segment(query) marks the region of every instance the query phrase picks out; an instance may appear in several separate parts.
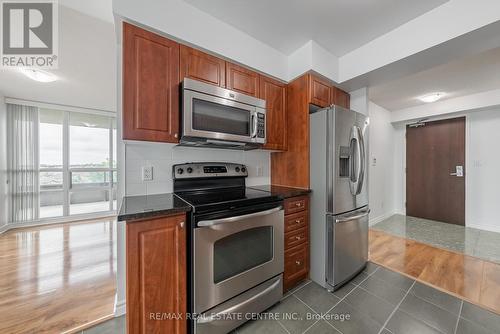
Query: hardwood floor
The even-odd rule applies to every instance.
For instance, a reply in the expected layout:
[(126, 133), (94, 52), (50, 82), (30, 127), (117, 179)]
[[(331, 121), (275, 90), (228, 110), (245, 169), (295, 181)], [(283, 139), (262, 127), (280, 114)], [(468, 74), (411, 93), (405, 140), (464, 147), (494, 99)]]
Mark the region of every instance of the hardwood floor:
[(116, 221), (111, 218), (105, 220), (98, 220), (64, 224), (59, 224), (12, 230), (0, 235), (0, 333), (72, 333), (112, 317), (113, 313), (116, 284)]
[(442, 249), (411, 240), (395, 236), (371, 229), (369, 233), (370, 243), (370, 260), (378, 264), (416, 279), (416, 280), (469, 301), (494, 312), (500, 315), (500, 264), (488, 261), (447, 250)]

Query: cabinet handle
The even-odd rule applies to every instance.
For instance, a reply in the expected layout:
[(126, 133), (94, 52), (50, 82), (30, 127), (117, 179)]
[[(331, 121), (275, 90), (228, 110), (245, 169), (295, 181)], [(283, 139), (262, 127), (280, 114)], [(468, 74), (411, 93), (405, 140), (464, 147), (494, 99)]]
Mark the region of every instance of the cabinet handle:
[(301, 265), (301, 261), (295, 261), (296, 265), (299, 265), (297, 266)]
[(295, 239), (299, 241), (300, 239), (301, 241), (301, 237), (300, 236), (296, 236)]
[(295, 207), (301, 207), (301, 203), (299, 202), (298, 201), (295, 205), (297, 206)]
[(180, 228), (184, 228), (184, 226), (185, 222), (180, 222), (179, 224)]
[(295, 220), (296, 225), (297, 224), (301, 223), (301, 220)]
[(174, 136), (174, 138), (178, 138), (178, 133), (175, 133)]

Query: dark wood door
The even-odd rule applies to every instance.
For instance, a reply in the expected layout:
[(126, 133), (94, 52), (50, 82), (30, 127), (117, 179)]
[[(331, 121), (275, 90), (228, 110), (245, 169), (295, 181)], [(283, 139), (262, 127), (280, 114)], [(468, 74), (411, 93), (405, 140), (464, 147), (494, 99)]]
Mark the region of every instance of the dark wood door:
[(350, 107), (350, 95), (346, 92), (342, 90), (335, 87), (334, 88), (335, 96), (334, 100), (336, 100), (333, 103), (339, 106), (349, 109)]
[(323, 79), (313, 75), (309, 75), (309, 103), (321, 107), (326, 107), (332, 104), (333, 100), (331, 94), (332, 91), (330, 83)]
[(465, 177), (449, 175), (456, 172), (456, 165), (465, 168), (465, 117), (425, 123), (425, 126), (415, 127), (408, 126), (406, 130), (406, 211), (407, 215), (460, 225), (465, 225)]
[(225, 61), (216, 57), (183, 45), (180, 45), (180, 74), (181, 80), (187, 77), (207, 83), (222, 87), (226, 87), (225, 80)]
[(267, 142), (264, 147), (265, 149), (280, 150), (286, 150), (287, 146), (286, 111), (286, 85), (276, 80), (260, 75), (260, 98), (266, 100), (266, 136)]
[[(126, 230), (127, 295), (126, 300), (128, 334), (162, 333), (169, 334), (186, 334), (186, 316), (186, 239), (185, 214), (174, 216), (127, 223)], [(182, 319), (161, 319), (162, 315), (182, 314)], [(155, 318), (158, 313), (160, 318)]]
[(256, 97), (260, 96), (259, 95), (259, 74), (255, 72), (240, 66), (236, 65), (232, 63), (226, 62), (226, 87), (231, 90)]
[(157, 141), (178, 143), (179, 123), (179, 44), (163, 37), (124, 22), (123, 29), (123, 138), (131, 140)]

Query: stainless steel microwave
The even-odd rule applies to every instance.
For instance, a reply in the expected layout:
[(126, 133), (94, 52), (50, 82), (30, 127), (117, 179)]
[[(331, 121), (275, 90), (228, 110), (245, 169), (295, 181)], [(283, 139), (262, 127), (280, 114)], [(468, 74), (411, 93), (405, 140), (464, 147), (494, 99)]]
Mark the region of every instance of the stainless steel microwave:
[(266, 104), (264, 100), (187, 78), (184, 78), (182, 88), (182, 129), (180, 144), (190, 146), (207, 146), (220, 148), (243, 149), (255, 149), (266, 143)]

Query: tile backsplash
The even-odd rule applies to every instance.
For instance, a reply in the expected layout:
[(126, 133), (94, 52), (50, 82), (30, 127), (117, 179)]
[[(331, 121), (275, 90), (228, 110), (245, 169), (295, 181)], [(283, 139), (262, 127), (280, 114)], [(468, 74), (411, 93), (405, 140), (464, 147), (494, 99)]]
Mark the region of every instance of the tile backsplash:
[[(172, 192), (173, 188), (172, 173), (172, 165), (180, 163), (191, 162), (231, 162), (244, 164), (248, 166), (249, 176), (246, 181), (247, 185), (270, 184), (270, 152), (261, 150), (245, 151), (203, 148), (199, 148), (183, 147), (165, 143), (157, 143), (127, 142), (125, 145), (125, 194), (129, 196), (138, 195), (154, 194)], [(142, 181), (142, 167), (153, 166), (153, 181)], [(260, 175), (257, 175), (259, 169), (261, 169)]]

